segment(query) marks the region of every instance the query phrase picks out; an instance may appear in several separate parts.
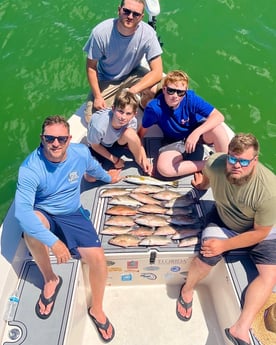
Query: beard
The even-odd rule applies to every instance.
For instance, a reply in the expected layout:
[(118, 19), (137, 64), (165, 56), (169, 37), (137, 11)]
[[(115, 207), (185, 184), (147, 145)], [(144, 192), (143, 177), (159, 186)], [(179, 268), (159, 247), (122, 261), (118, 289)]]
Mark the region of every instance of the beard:
[(253, 168), (247, 175), (240, 177), (234, 177), (231, 172), (226, 171), (226, 177), (228, 181), (232, 184), (239, 186), (241, 186), (247, 183), (252, 177), (254, 170)]

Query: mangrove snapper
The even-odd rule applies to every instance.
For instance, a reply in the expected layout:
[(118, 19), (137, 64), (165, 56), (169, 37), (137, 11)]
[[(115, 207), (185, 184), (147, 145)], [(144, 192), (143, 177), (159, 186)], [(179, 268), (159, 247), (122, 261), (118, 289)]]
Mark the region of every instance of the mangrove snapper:
[(131, 216), (136, 214), (137, 212), (138, 211), (134, 208), (129, 206), (123, 205), (117, 205), (113, 206), (108, 209), (107, 209), (105, 213), (108, 215), (120, 215)]
[(145, 215), (135, 218), (135, 223), (140, 224), (138, 225), (143, 225), (151, 227), (156, 227), (161, 226), (168, 225), (166, 218), (156, 215)]
[(171, 239), (166, 237), (167, 236), (151, 235), (153, 236), (149, 236), (141, 240), (139, 243), (140, 246), (163, 246), (167, 245), (172, 244), (172, 243)]
[(178, 247), (184, 247), (198, 245), (196, 244), (200, 243), (200, 239), (196, 236), (191, 236), (193, 237), (188, 237), (184, 239), (183, 239), (179, 242)]
[(114, 237), (109, 240), (108, 243), (116, 246), (125, 247), (135, 247), (139, 245), (140, 239), (138, 236), (136, 236), (129, 234), (123, 234)]
[(107, 220), (105, 221), (105, 225), (120, 226), (134, 226), (135, 224), (133, 219), (129, 216), (123, 216), (117, 215), (119, 216), (112, 216)]

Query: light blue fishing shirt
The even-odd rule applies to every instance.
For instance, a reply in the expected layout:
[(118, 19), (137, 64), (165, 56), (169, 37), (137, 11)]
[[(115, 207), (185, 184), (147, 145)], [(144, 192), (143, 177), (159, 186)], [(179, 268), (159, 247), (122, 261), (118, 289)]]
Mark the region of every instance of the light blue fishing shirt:
[(18, 219), (23, 231), (50, 247), (59, 239), (44, 226), (34, 212), (34, 208), (45, 210), (47, 213), (55, 215), (64, 215), (72, 213), (79, 209), (81, 205), (80, 198), (80, 187), (82, 178), (85, 173), (107, 183), (111, 182), (111, 177), (92, 156), (88, 148), (82, 144), (72, 143), (68, 146), (66, 160), (59, 163), (55, 163), (48, 161), (44, 155), (42, 146), (39, 147), (27, 157), (20, 167), (15, 198), (15, 217)]

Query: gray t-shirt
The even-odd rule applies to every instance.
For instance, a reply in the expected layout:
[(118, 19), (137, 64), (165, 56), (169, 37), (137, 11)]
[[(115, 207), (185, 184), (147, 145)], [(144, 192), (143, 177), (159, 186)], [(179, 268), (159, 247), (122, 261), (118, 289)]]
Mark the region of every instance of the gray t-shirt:
[(123, 80), (136, 68), (140, 66), (143, 55), (148, 62), (162, 54), (162, 50), (155, 31), (150, 25), (142, 21), (139, 24), (134, 34), (130, 36), (124, 36), (119, 33), (116, 24), (118, 19), (108, 19), (96, 25), (93, 29), (90, 36), (83, 49), (86, 52), (89, 59), (98, 61), (98, 76), (99, 80), (112, 80), (119, 81)]
[(111, 147), (122, 135), (126, 128), (133, 128), (136, 132), (137, 128), (137, 120), (135, 117), (131, 119), (131, 121), (126, 125), (118, 129), (113, 128), (111, 123), (112, 119), (113, 113), (111, 109), (107, 108), (108, 109), (101, 110), (93, 113), (91, 120), (88, 126), (87, 140), (89, 144), (101, 144), (106, 147)]

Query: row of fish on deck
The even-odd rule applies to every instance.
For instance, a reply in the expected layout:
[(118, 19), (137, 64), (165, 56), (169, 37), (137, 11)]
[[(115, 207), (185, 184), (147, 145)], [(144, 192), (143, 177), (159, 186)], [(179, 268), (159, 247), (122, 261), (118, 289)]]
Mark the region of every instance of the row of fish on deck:
[(106, 236), (114, 236), (108, 239), (108, 244), (123, 247), (154, 246), (176, 246), (180, 247), (193, 246), (197, 245), (200, 241), (199, 237), (201, 230), (201, 221), (196, 208), (197, 201), (190, 188), (178, 187), (178, 181), (162, 181), (146, 176), (125, 176), (124, 181), (132, 184), (131, 186), (117, 187), (104, 189), (100, 194), (100, 198), (107, 200), (106, 206), (104, 223), (99, 230), (100, 234)]

